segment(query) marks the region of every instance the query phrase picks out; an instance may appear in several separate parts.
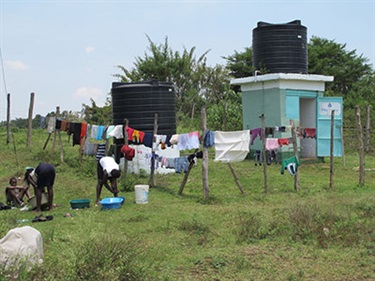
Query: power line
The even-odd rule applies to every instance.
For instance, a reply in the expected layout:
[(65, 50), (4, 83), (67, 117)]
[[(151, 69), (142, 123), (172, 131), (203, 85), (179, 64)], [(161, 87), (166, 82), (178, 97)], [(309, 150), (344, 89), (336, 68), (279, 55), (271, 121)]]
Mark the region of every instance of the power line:
[(1, 61), (2, 69), (4, 84), (5, 93), (7, 93), (6, 83), (5, 74), (4, 65), (2, 55), (1, 46), (0, 48), (0, 57)]
[[(1, 48), (0, 46), (0, 57), (2, 69), (3, 78), (5, 93), (6, 96), (7, 94), (7, 89), (6, 85), (5, 72), (3, 60)], [(0, 95), (1, 97), (1, 92)]]

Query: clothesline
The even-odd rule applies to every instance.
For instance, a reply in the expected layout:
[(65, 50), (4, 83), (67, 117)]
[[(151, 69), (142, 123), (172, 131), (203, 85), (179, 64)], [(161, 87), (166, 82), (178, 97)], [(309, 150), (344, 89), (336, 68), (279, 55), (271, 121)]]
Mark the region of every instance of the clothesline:
[[(250, 146), (258, 136), (262, 141), (262, 128), (256, 128), (251, 130), (233, 131), (217, 131), (205, 130), (203, 137), (203, 145), (206, 147), (214, 147), (215, 151), (215, 161), (228, 162), (236, 162), (243, 161), (249, 153)], [(50, 117), (48, 124), (48, 131), (52, 133), (55, 128), (73, 134), (73, 145), (80, 144), (83, 138), (86, 146), (91, 139), (99, 140), (107, 140), (111, 138), (124, 139), (124, 125), (111, 125), (107, 126), (99, 125), (90, 125), (84, 122), (71, 122), (58, 118)], [(126, 130), (128, 138), (129, 144), (142, 144), (149, 148), (160, 144), (162, 148), (169, 146), (177, 145), (179, 151), (184, 150), (199, 149), (200, 145), (200, 136), (199, 131), (195, 131), (183, 134), (163, 135), (155, 135), (135, 129), (127, 125)], [(266, 150), (275, 151), (280, 146), (291, 144), (291, 138), (270, 138), (266, 137)], [(274, 135), (275, 132), (285, 132), (290, 130), (290, 126), (275, 126), (265, 128), (266, 135)], [(297, 128), (301, 136), (311, 136), (316, 134), (311, 127), (308, 131), (306, 128)], [(124, 152), (128, 157), (132, 157), (133, 152), (131, 148)], [(182, 159), (183, 163), (189, 163), (184, 159)], [(183, 164), (183, 170), (187, 166)]]

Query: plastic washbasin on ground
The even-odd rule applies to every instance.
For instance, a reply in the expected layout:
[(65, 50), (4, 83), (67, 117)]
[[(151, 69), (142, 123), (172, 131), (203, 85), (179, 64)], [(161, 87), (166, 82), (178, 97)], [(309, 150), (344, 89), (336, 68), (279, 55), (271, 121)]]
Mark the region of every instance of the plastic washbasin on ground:
[(103, 211), (104, 210), (113, 209), (119, 209), (123, 203), (125, 199), (124, 197), (111, 197), (109, 198), (105, 198), (99, 202), (102, 206)]
[(89, 208), (90, 206), (90, 199), (72, 199), (74, 200), (70, 200), (70, 204), (72, 209), (76, 209)]

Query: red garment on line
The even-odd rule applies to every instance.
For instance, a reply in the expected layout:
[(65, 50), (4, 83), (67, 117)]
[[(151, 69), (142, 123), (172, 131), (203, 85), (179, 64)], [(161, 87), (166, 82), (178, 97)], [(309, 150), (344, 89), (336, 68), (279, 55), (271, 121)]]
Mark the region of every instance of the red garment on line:
[(121, 152), (125, 157), (126, 160), (132, 161), (133, 157), (134, 159), (135, 153), (135, 149), (130, 147), (131, 146), (125, 145), (124, 144), (121, 148)]
[(289, 145), (289, 139), (287, 138), (279, 138), (278, 140), (278, 144), (281, 146), (285, 145)]

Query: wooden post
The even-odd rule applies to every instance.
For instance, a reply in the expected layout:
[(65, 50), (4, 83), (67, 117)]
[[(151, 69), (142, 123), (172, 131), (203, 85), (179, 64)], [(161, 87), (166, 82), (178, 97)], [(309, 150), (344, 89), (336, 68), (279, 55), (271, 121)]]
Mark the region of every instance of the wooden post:
[[(127, 128), (129, 124), (129, 120), (125, 118), (124, 120), (123, 131), (124, 141), (124, 145), (128, 145), (129, 144), (127, 131), (126, 127)], [(126, 178), (128, 169), (128, 161), (124, 156), (124, 178)]]
[[(204, 199), (208, 199), (209, 195), (209, 187), (208, 168), (208, 148), (206, 147), (205, 146), (203, 142), (205, 140), (202, 140), (203, 147), (202, 152), (202, 175), (203, 193)], [(206, 108), (202, 107), (201, 111), (202, 119), (202, 126), (203, 134), (207, 130), (206, 119), (207, 121), (206, 114)]]
[(227, 162), (228, 166), (230, 169), (237, 185), (243, 195), (246, 195), (245, 191), (244, 191), (240, 182), (237, 175), (230, 162)]
[(365, 144), (365, 148), (366, 152), (369, 152), (370, 142), (370, 125), (371, 121), (370, 116), (370, 112), (371, 106), (369, 105), (367, 105), (366, 110), (366, 131)]
[(363, 136), (363, 132), (361, 122), (360, 110), (359, 106), (356, 106), (356, 110), (357, 130), (358, 135), (359, 153), (359, 185), (362, 186), (364, 185), (364, 180), (365, 168), (364, 170), (365, 164), (364, 151)]
[[(150, 187), (154, 187), (155, 185), (154, 181), (155, 165), (155, 157), (154, 140), (152, 143), (152, 149), (151, 166), (151, 170), (150, 174), (149, 185)], [(157, 133), (158, 127), (158, 115), (159, 114), (155, 113), (154, 118), (154, 122), (153, 137), (153, 141)]]
[(36, 95), (32, 92), (30, 95), (29, 116), (28, 114), (28, 126), (27, 143), (27, 147), (29, 147), (31, 143), (32, 125), (33, 105), (34, 107), (34, 95)]
[[(56, 130), (58, 135), (59, 141), (60, 155), (60, 159), (62, 163), (64, 163), (64, 159), (62, 143), (61, 134), (61, 128), (57, 129), (55, 127), (55, 138), (56, 136)], [(56, 107), (56, 122), (60, 115), (60, 108), (58, 107)]]
[(264, 182), (264, 190), (266, 194), (268, 191), (268, 177), (267, 170), (266, 151), (266, 144), (265, 125), (265, 117), (263, 113), (260, 117), (262, 122), (262, 152), (263, 164)]
[(7, 135), (6, 143), (9, 144), (10, 140), (10, 95), (8, 92), (7, 97), (7, 121), (6, 125)]
[(59, 129), (58, 133), (59, 141), (60, 155), (60, 159), (63, 164), (64, 162), (64, 158), (63, 149), (61, 135), (61, 130)]
[[(296, 134), (295, 125), (293, 120), (290, 121), (291, 125), (291, 129), (293, 142), (293, 146), (294, 154), (297, 160), (299, 160), (298, 153), (297, 139)], [(300, 183), (299, 171), (297, 170), (294, 176), (294, 187), (296, 191), (299, 191), (300, 189), (299, 181)]]
[(55, 151), (56, 138), (57, 132), (56, 127), (57, 119), (59, 116), (59, 106), (56, 107), (55, 118), (55, 122), (54, 133), (53, 131), (54, 135), (52, 145), (52, 153), (56, 152)]
[(330, 189), (333, 189), (334, 187), (334, 124), (334, 118), (335, 110), (332, 110), (331, 113), (331, 122), (330, 141)]
[(84, 137), (81, 137), (82, 133), (82, 122), (81, 124), (81, 128), (80, 135), (79, 140), (80, 138), (80, 150), (79, 148), (80, 156), (80, 162), (82, 162), (83, 158), (83, 153), (86, 140), (86, 139), (85, 135)]
[(344, 133), (343, 126), (342, 125), (340, 129), (341, 131), (342, 150), (342, 157), (343, 165), (345, 168), (346, 164), (345, 153), (344, 138)]

